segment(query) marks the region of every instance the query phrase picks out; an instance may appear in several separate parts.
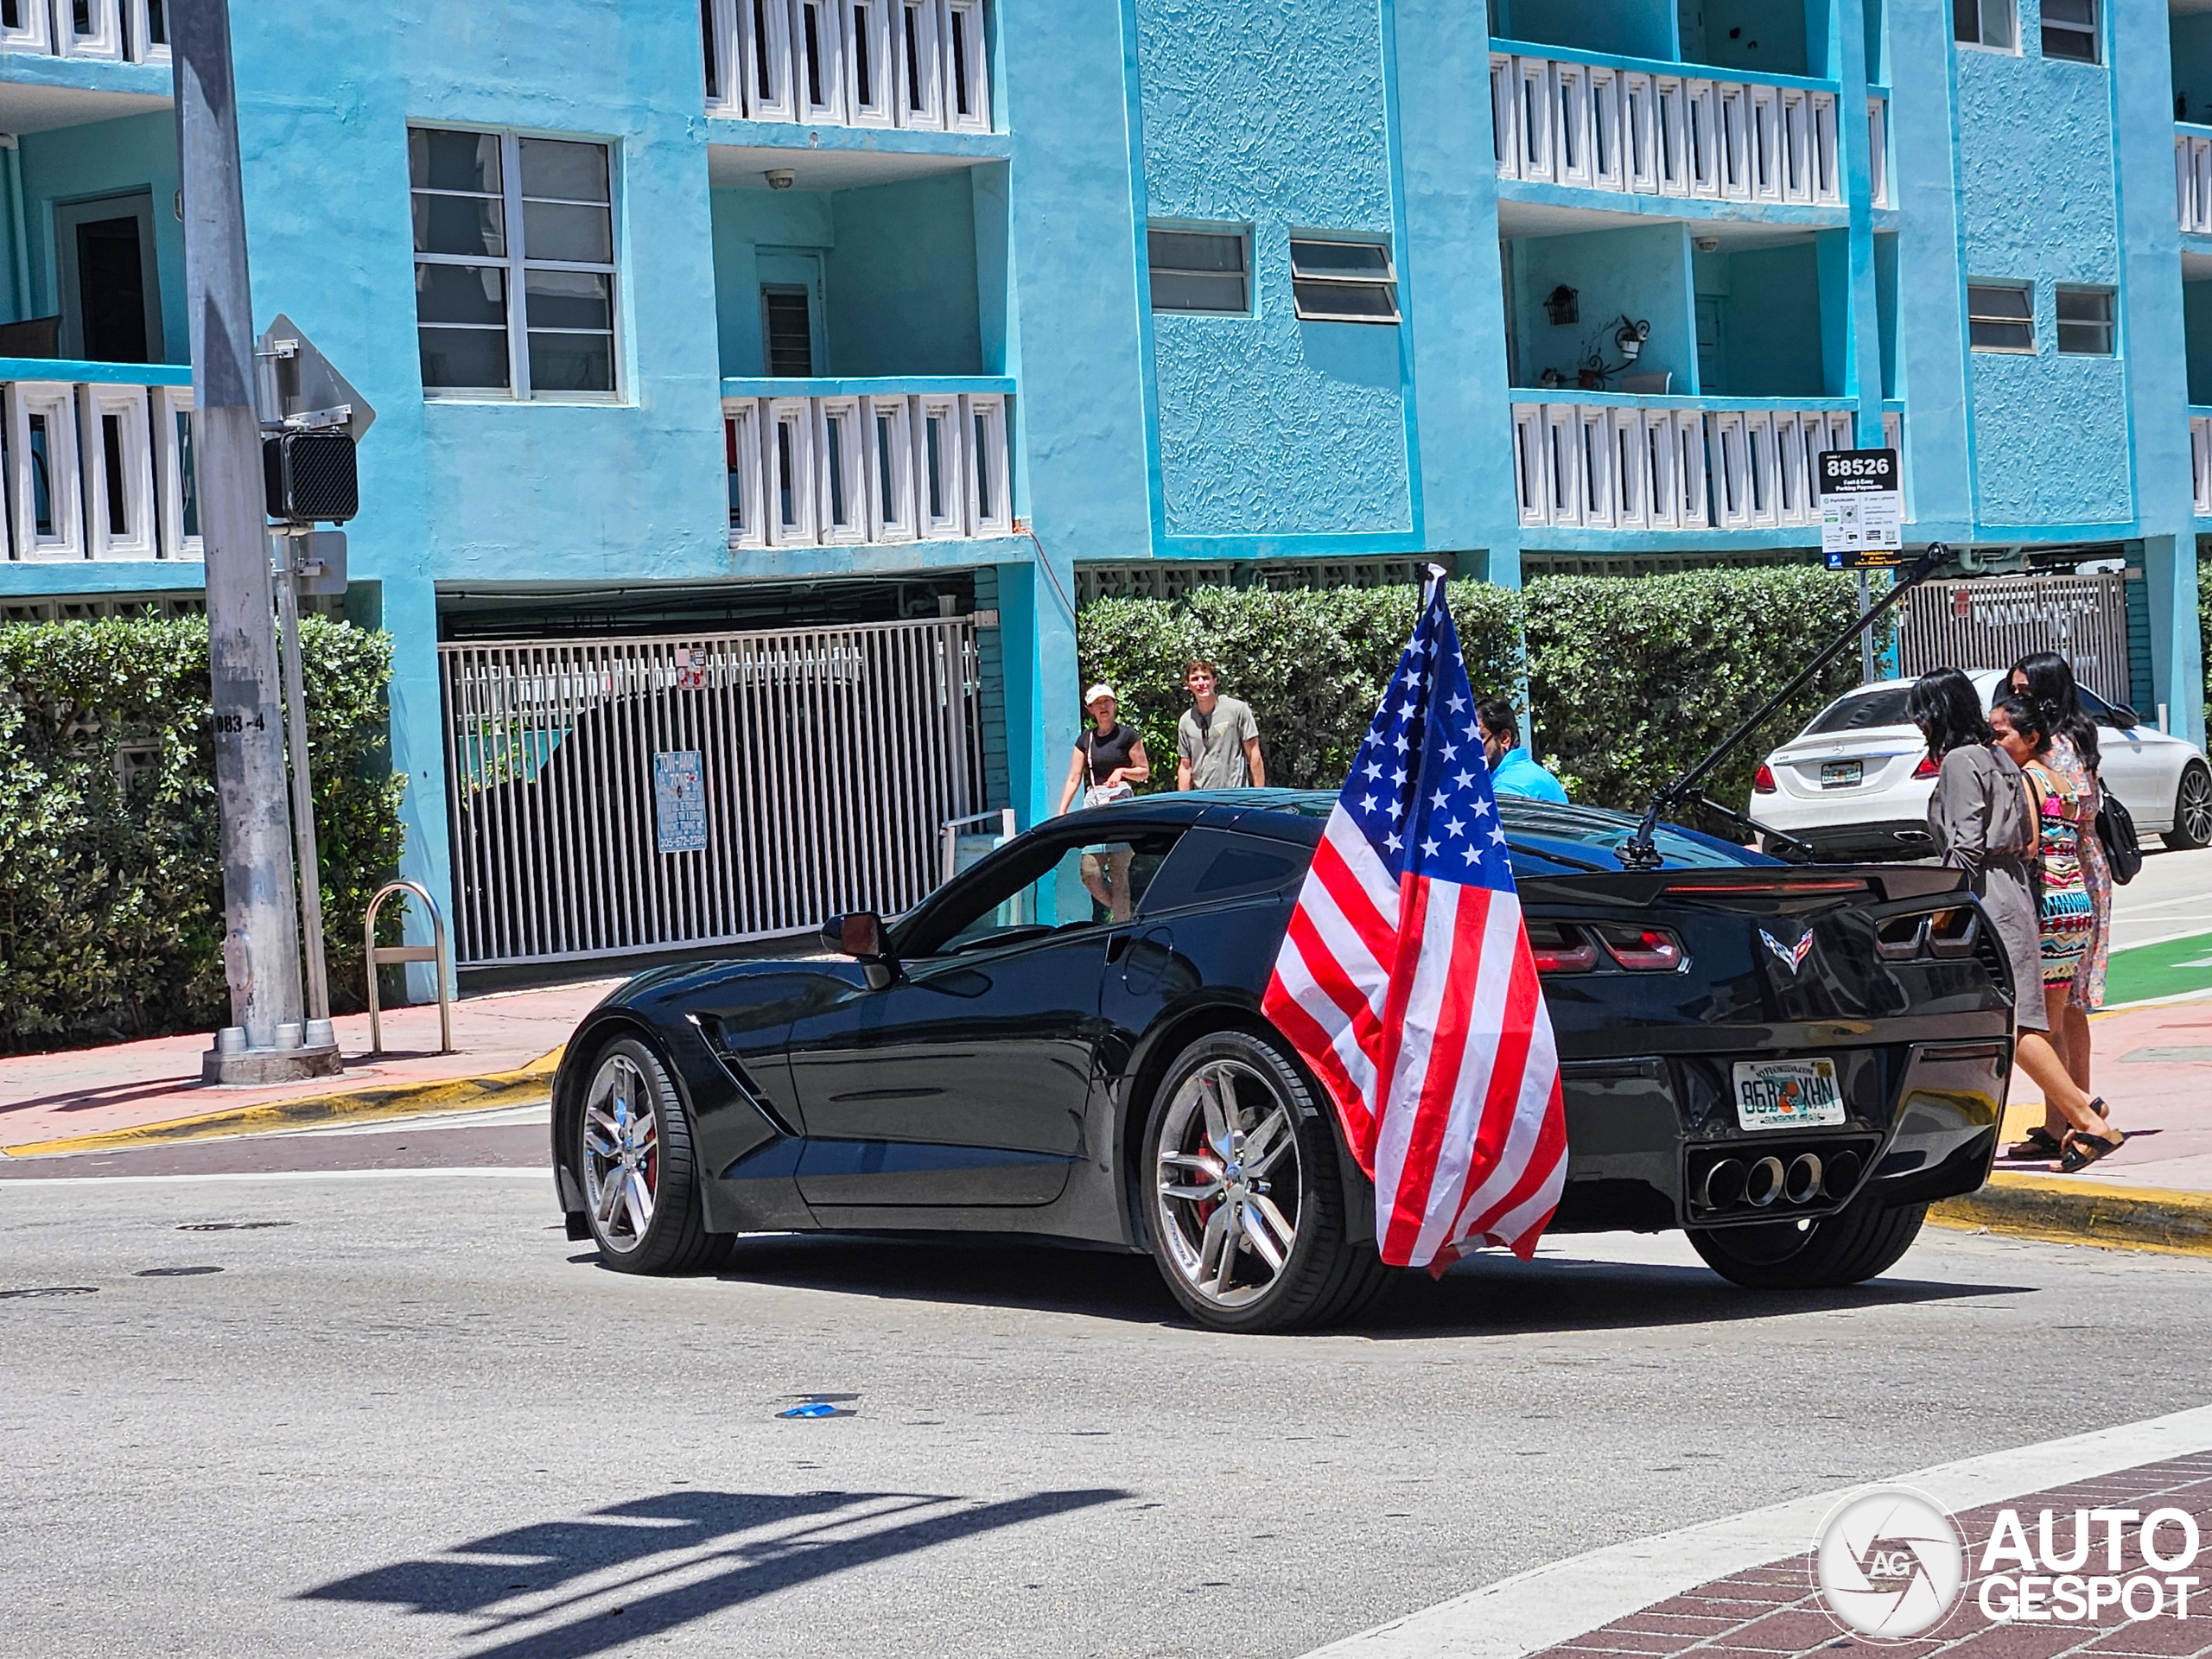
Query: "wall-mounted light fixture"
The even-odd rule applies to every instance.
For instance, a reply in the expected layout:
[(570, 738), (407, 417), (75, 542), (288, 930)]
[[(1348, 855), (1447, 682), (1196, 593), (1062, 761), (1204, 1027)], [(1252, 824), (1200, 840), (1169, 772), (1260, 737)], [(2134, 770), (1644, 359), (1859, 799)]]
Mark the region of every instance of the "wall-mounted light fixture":
[(795, 172), (787, 168), (774, 168), (765, 171), (764, 176), (769, 188), (772, 191), (788, 190), (795, 185)]
[(1552, 326), (1567, 326), (1579, 321), (1579, 291), (1563, 283), (1555, 287), (1542, 302)]
[(1711, 253), (1719, 250), (1720, 245), (1719, 237), (1707, 235), (1701, 235), (1692, 238), (1694, 249), (1698, 252)]

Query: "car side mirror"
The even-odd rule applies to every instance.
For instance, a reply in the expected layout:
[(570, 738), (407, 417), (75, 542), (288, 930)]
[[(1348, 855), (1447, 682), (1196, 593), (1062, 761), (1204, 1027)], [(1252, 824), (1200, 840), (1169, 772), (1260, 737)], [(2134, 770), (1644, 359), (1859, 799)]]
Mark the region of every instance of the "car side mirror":
[(860, 960), (866, 967), (868, 982), (872, 988), (883, 988), (896, 976), (897, 965), (891, 954), (881, 916), (870, 910), (836, 916), (824, 924), (821, 931), (824, 943), (830, 949)]
[(2132, 707), (2125, 704), (2113, 704), (2108, 706), (2111, 724), (2116, 728), (2122, 731), (2131, 731), (2140, 723), (2140, 717)]

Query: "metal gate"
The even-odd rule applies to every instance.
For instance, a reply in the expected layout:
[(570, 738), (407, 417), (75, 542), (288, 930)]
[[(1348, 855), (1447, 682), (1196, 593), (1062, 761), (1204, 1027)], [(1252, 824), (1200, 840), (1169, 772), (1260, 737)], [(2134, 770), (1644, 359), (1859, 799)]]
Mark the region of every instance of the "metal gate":
[(1905, 597), (1898, 643), (1902, 673), (1914, 677), (1943, 664), (1966, 669), (2004, 668), (2032, 652), (2050, 650), (2068, 658), (2079, 682), (2115, 703), (2131, 701), (2125, 577), (2115, 572), (2086, 575), (2038, 575), (1928, 582)]
[(591, 957), (790, 934), (846, 909), (906, 910), (941, 880), (941, 826), (976, 811), (982, 794), (978, 662), (971, 620), (927, 621), (721, 634), (442, 645), (459, 963), (475, 965)]

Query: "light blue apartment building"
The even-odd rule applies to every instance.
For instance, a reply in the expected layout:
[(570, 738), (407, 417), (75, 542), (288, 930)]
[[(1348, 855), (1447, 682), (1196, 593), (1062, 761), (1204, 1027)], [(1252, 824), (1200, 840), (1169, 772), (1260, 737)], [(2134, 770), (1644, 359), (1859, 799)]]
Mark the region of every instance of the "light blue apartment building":
[[(1194, 583), (1402, 581), (1427, 558), (1510, 586), (1537, 574), (1806, 558), (1819, 541), (1809, 480), (1821, 449), (1891, 443), (1902, 452), (1911, 538), (2004, 550), (2032, 574), (2012, 588), (2110, 612), (2102, 689), (2202, 734), (2195, 566), (2212, 502), (2212, 7), (2194, 0), (543, 0), (269, 10), (232, 4), (256, 311), (294, 318), (373, 404), (345, 612), (394, 634), (391, 755), (408, 779), (406, 869), (441, 897), (466, 966), (610, 955), (794, 931), (847, 904), (900, 907), (938, 879), (952, 836), (1052, 810), (1077, 726), (1074, 612), (1100, 593), (1178, 594)], [(0, 401), (8, 537), (0, 599), (10, 618), (191, 604), (199, 587), (178, 171), (162, 0), (0, 0)]]

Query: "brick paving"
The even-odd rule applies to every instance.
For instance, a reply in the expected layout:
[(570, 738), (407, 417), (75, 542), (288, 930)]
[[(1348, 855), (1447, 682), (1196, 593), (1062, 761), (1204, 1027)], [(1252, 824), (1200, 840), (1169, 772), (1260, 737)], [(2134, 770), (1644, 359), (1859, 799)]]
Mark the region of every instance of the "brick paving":
[[(1535, 1659), (1592, 1659), (1592, 1656), (1633, 1656), (1633, 1659), (1755, 1659), (1860, 1650), (1866, 1659), (2054, 1659), (2076, 1654), (2135, 1659), (2212, 1659), (2212, 1452), (2139, 1467), (1989, 1505), (1956, 1516), (1967, 1548), (1967, 1585), (1947, 1619), (1919, 1640), (1876, 1643), (1849, 1632), (1827, 1612), (1814, 1585), (1812, 1552), (1738, 1573), (1657, 1603), (1553, 1648)], [(2075, 1510), (2133, 1509), (2143, 1513), (2169, 1506), (2195, 1516), (2202, 1541), (2196, 1564), (2178, 1571), (2199, 1577), (2186, 1619), (2164, 1615), (2136, 1622), (2117, 1607), (2102, 1608), (2095, 1620), (2073, 1623), (1994, 1623), (1980, 1611), (1979, 1563), (2002, 1509), (2018, 1511), (2031, 1549), (2037, 1549), (2039, 1511), (2054, 1510), (2054, 1542), (2063, 1555), (2072, 1548)], [(2133, 1529), (2126, 1532), (2117, 1574), (2167, 1573), (2145, 1564)], [(2096, 1522), (2086, 1573), (2108, 1573), (2103, 1523)], [(2181, 1534), (2170, 1525), (2160, 1530), (2157, 1546), (2171, 1553), (2181, 1548)], [(1998, 1573), (2019, 1572), (2000, 1561)]]

